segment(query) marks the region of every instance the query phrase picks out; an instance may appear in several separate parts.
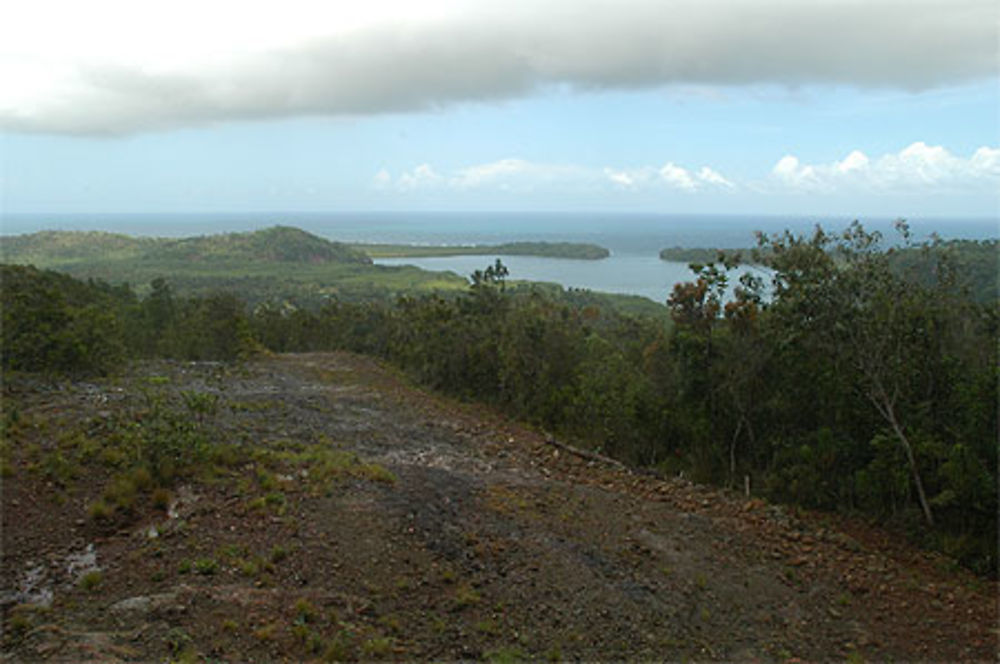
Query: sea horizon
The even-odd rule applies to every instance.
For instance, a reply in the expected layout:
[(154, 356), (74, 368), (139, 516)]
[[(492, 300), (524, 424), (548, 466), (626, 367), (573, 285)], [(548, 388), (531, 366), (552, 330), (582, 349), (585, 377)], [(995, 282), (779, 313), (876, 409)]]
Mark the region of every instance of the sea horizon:
[[(809, 234), (818, 225), (828, 232), (839, 232), (857, 220), (868, 230), (880, 232), (889, 244), (899, 238), (893, 227), (899, 217), (857, 217), (829, 214), (804, 215), (618, 212), (500, 211), (336, 211), (276, 211), (250, 212), (134, 212), (95, 213), (37, 212), (0, 214), (0, 235), (20, 235), (43, 231), (104, 231), (136, 236), (183, 237), (234, 232), (248, 232), (278, 225), (293, 226), (331, 240), (354, 243), (393, 243), (423, 245), (490, 244), (519, 240), (588, 242), (598, 244), (618, 254), (647, 255), (666, 247), (753, 247), (756, 232)], [(994, 239), (1000, 237), (1000, 217), (934, 217), (905, 218), (916, 241), (928, 240), (933, 233), (945, 239)]]

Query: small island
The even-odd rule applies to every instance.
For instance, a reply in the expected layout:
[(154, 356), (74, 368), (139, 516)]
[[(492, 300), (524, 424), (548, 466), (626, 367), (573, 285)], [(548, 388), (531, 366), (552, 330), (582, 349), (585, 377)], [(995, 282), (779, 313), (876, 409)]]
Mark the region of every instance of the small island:
[(608, 249), (594, 244), (561, 242), (511, 242), (494, 245), (440, 245), (436, 246), (424, 245), (390, 244), (352, 244), (352, 248), (365, 253), (373, 259), (392, 258), (414, 258), (485, 255), (492, 256), (530, 256), (587, 260), (598, 260), (609, 257), (610, 253)]
[(677, 246), (663, 249), (658, 253), (661, 260), (672, 262), (691, 263), (699, 263), (704, 264), (714, 262), (719, 262), (719, 255), (724, 254), (731, 257), (736, 257), (740, 262), (753, 263), (758, 262), (753, 259), (753, 250), (745, 248), (741, 249), (727, 249), (698, 247), (692, 248), (685, 248)]

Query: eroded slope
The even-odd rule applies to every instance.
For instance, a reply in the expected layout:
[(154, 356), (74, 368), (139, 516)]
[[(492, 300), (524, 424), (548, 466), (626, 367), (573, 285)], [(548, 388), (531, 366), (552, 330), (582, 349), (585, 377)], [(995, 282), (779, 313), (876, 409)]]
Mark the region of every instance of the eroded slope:
[[(856, 524), (784, 510), (682, 481), (640, 476), (546, 443), (544, 437), (486, 411), (425, 394), (368, 358), (336, 353), (276, 357), (239, 367), (210, 364), (147, 363), (117, 382), (52, 384), (24, 378), (7, 384), (4, 405), (8, 421), (3, 499), (3, 561), (4, 656), (13, 660), (160, 660), (168, 657), (237, 660), (491, 658), (776, 660), (801, 659), (995, 660), (996, 589)], [(169, 493), (146, 481), (129, 455), (144, 445), (178, 439), (155, 437), (166, 412), (183, 418), (199, 446), (199, 468), (175, 472)]]

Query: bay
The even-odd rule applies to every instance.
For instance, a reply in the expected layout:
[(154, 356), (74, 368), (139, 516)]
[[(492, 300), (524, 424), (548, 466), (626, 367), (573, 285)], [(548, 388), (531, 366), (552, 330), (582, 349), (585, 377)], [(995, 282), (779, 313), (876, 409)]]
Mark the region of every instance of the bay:
[[(499, 258), (510, 272), (510, 279), (557, 283), (566, 288), (576, 288), (611, 293), (639, 295), (660, 303), (665, 303), (675, 283), (694, 280), (694, 276), (687, 263), (662, 261), (656, 255), (613, 255), (602, 260), (581, 260), (523, 256), (451, 256), (447, 257), (379, 259), (374, 262), (383, 265), (414, 265), (422, 269), (434, 271), (450, 271), (466, 278), (476, 270), (482, 270)], [(731, 273), (731, 284), (735, 284), (739, 277), (748, 268), (741, 268)]]

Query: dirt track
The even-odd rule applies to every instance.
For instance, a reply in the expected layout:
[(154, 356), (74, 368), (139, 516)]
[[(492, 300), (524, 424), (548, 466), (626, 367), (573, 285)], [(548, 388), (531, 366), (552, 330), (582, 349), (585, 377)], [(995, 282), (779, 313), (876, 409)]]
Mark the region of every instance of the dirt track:
[[(204, 658), (241, 661), (321, 659), (503, 659), (832, 660), (997, 660), (996, 587), (954, 570), (945, 561), (893, 542), (879, 531), (828, 516), (798, 513), (684, 482), (636, 475), (549, 445), (543, 437), (483, 409), (425, 394), (368, 358), (344, 353), (273, 357), (238, 368), (215, 365), (148, 364), (118, 382), (53, 386), (25, 381), (8, 387), (4, 408), (17, 407), (27, 423), (11, 436), (10, 470), (4, 479), (2, 586), (5, 657), (15, 661)], [(64, 429), (92, 424), (130, 406), (151, 375), (164, 391), (218, 394), (222, 405), (212, 422), (224, 442), (274, 451), (175, 489), (169, 514), (145, 503), (108, 526), (86, 514), (108, 476), (97, 469), (59, 485), (37, 469)], [(359, 455), (356, 463), (330, 483), (316, 484), (317, 467), (302, 455), (317, 448)], [(99, 568), (99, 581), (88, 588), (82, 576)]]

